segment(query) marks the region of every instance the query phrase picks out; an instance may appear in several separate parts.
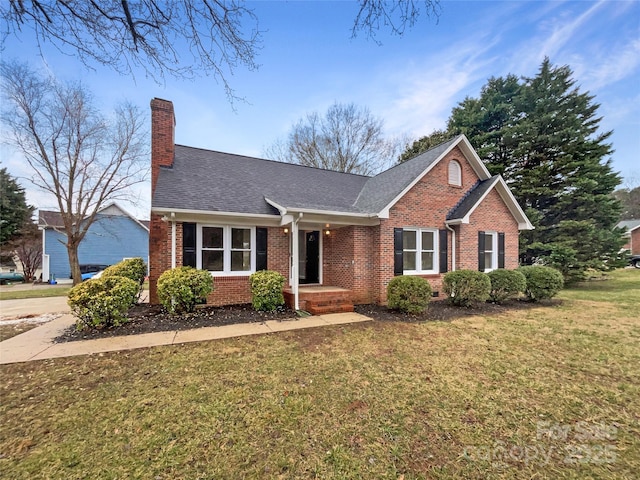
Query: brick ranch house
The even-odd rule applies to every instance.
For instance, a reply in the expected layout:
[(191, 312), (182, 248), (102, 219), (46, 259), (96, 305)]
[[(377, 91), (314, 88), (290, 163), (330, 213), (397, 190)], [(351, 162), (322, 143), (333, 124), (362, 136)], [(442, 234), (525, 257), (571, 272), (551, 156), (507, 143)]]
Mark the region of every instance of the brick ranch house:
[(206, 301), (214, 305), (250, 303), (249, 274), (263, 268), (280, 272), (288, 281), (284, 294), (289, 306), (317, 313), (352, 310), (355, 303), (386, 303), (386, 285), (396, 275), (418, 275), (430, 281), (435, 297), (442, 297), (442, 274), (455, 269), (489, 270), (518, 267), (518, 231), (533, 227), (500, 175), (492, 177), (466, 138), (462, 135), (372, 177), (344, 173), (184, 146), (174, 144), (175, 117), (172, 102), (156, 98), (152, 99), (152, 199), (149, 248), (150, 260), (150, 300), (157, 304), (156, 282), (162, 271), (185, 264), (212, 272), (215, 290)]

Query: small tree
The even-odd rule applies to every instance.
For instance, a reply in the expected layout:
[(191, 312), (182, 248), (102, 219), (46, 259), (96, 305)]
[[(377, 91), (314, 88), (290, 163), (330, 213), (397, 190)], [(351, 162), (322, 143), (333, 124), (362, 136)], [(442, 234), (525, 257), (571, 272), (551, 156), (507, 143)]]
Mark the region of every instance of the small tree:
[(366, 175), (376, 173), (383, 168), (396, 150), (397, 142), (386, 140), (383, 136), (383, 122), (372, 115), (368, 109), (359, 107), (352, 103), (348, 104), (333, 103), (322, 118), (317, 112), (308, 114), (293, 126), (286, 141), (279, 140), (266, 150), (266, 155), (277, 160), (336, 171)]
[(28, 220), (19, 231), (17, 237), (8, 243), (8, 248), (17, 256), (22, 268), (26, 281), (32, 280), (35, 276), (36, 271), (40, 268), (42, 259), (42, 235), (36, 224)]
[(57, 201), (67, 239), (66, 246), (74, 284), (82, 282), (78, 258), (78, 247), (95, 219), (98, 211), (110, 200), (126, 198), (131, 186), (144, 181), (148, 171), (147, 156), (147, 136), (143, 118), (138, 109), (130, 104), (121, 105), (109, 119), (101, 114), (96, 107), (92, 95), (80, 84), (63, 84), (51, 78), (41, 77), (24, 64), (2, 62), (1, 69), (5, 99), (3, 103), (3, 120), (12, 136), (11, 140), (33, 171), (32, 182), (35, 186), (52, 195)]

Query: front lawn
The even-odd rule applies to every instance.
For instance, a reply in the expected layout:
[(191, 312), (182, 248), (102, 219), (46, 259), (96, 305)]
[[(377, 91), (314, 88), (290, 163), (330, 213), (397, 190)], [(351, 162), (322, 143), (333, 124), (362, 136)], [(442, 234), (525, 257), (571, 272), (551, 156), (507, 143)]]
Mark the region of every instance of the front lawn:
[(2, 366), (0, 453), (0, 478), (149, 478), (153, 479), (236, 478), (404, 478), (638, 478), (640, 457), (640, 270), (614, 272), (612, 281), (590, 283), (561, 293), (562, 303), (483, 317), (470, 316), (450, 322), (375, 322), (107, 354)]

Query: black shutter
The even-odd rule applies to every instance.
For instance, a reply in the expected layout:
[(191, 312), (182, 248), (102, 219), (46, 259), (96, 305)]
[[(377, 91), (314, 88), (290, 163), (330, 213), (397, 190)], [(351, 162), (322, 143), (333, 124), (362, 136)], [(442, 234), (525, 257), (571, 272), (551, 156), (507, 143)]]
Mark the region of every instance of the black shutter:
[(448, 270), (448, 233), (446, 229), (440, 229), (439, 232), (439, 273), (446, 273)]
[(256, 228), (256, 271), (267, 270), (267, 246), (268, 228)]
[(394, 228), (394, 275), (398, 276), (403, 274), (403, 228)]
[(479, 231), (478, 234), (478, 270), (484, 273), (485, 267), (485, 231)]
[(498, 234), (498, 268), (505, 268), (505, 233), (501, 232), (499, 233)]
[(196, 223), (182, 223), (183, 233), (183, 266), (187, 266), (196, 267)]

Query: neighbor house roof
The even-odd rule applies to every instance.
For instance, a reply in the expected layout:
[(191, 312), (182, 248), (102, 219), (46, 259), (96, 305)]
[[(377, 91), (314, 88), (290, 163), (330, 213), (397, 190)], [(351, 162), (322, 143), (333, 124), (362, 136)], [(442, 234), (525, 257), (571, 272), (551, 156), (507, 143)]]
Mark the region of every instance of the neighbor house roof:
[(621, 221), (615, 226), (618, 228), (623, 228), (627, 230), (627, 234), (636, 229), (640, 227), (640, 219), (630, 219), (632, 220), (627, 220)]
[[(172, 167), (161, 167), (152, 201), (152, 210), (163, 213), (174, 212), (199, 212), (278, 216), (298, 212), (323, 212), (334, 215), (387, 218), (390, 208), (446, 155), (455, 147), (459, 147), (480, 179), (484, 182), (490, 178), (490, 174), (464, 135), (460, 135), (377, 175), (369, 177), (232, 154), (176, 145), (174, 161)], [(516, 203), (508, 207), (519, 215), (518, 220), (523, 228), (532, 228), (501, 178), (502, 186), (500, 193), (504, 201)]]
[[(56, 229), (64, 228), (64, 224), (61, 213), (57, 211), (39, 210), (38, 226), (46, 228), (58, 228)], [(114, 209), (118, 211), (123, 215), (128, 217), (148, 231), (149, 231), (149, 221), (136, 219), (119, 205), (115, 202), (111, 202), (99, 210), (98, 213), (110, 214)]]

